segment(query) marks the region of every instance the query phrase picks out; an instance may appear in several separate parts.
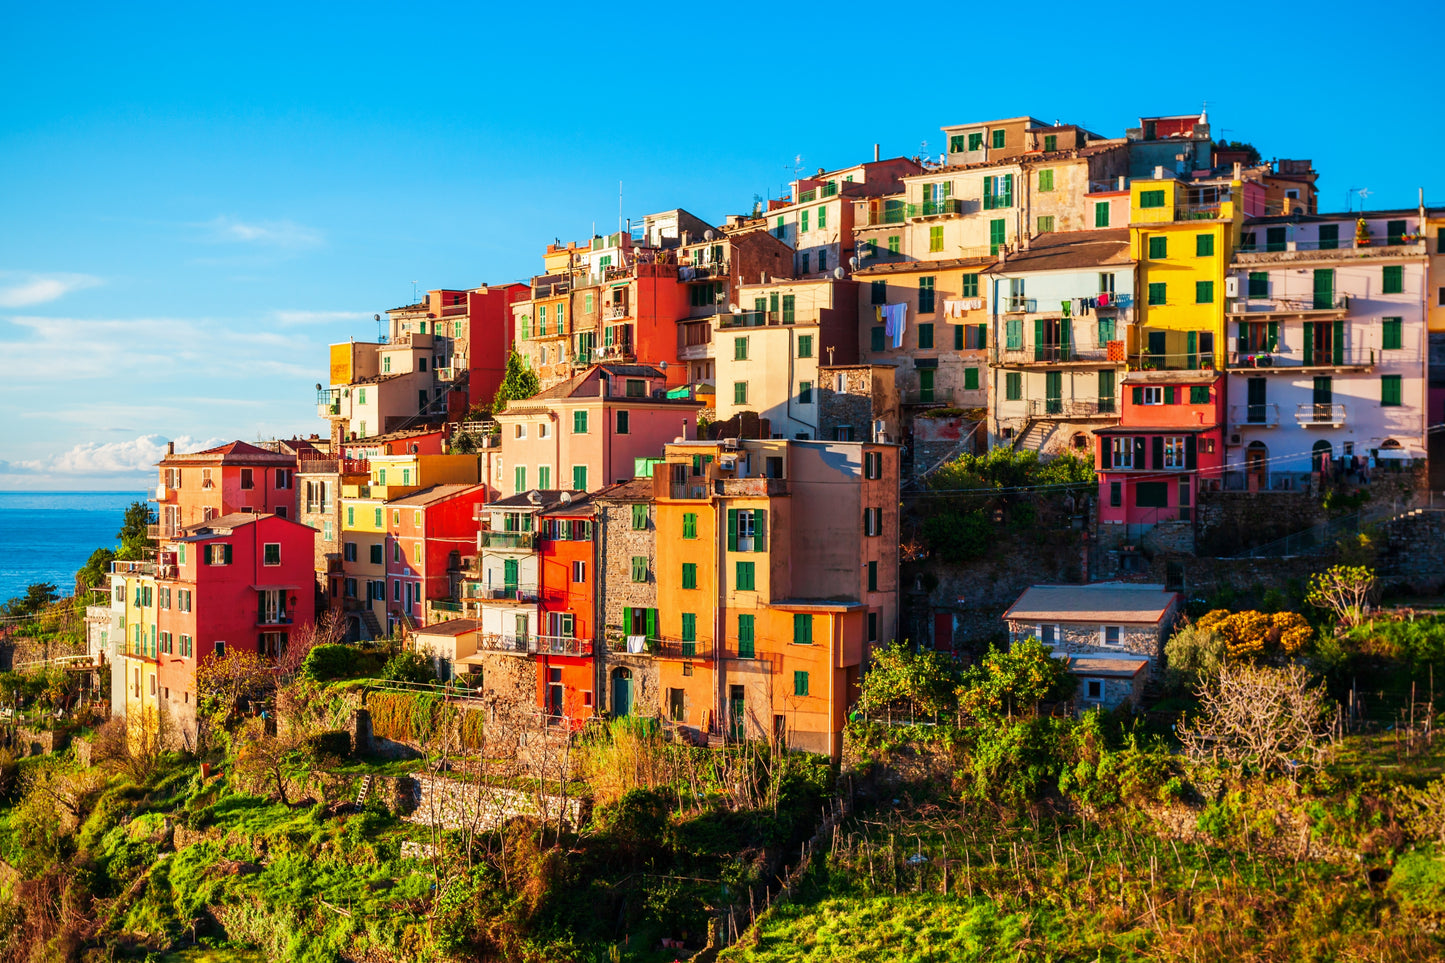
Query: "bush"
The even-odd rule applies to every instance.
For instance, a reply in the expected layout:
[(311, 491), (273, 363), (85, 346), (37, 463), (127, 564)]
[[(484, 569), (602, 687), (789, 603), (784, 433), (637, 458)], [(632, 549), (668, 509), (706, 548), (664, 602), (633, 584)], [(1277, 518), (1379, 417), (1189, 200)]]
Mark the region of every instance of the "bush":
[(314, 759), (336, 758), (340, 759), (349, 756), (351, 752), (351, 737), (349, 732), (342, 730), (327, 730), (310, 735), (306, 741), (306, 751)]
[(437, 678), (433, 663), (421, 654), (413, 651), (403, 651), (392, 657), (383, 668), (382, 678), (389, 680), (417, 683), (436, 682)]
[(993, 540), (992, 526), (985, 513), (979, 510), (964, 511), (945, 511), (926, 519), (922, 526), (922, 535), (935, 556), (948, 563), (960, 563), (981, 557), (989, 550)]
[(1304, 617), (1294, 612), (1277, 612), (1272, 614), (1253, 610), (1232, 613), (1223, 609), (1217, 609), (1202, 616), (1195, 625), (1199, 631), (1217, 634), (1224, 642), (1226, 653), (1231, 659), (1248, 658), (1277, 658), (1297, 655), (1307, 647), (1313, 636), (1313, 631)]
[(1068, 658), (1053, 658), (1051, 650), (1034, 637), (1015, 642), (1006, 652), (991, 646), (980, 664), (967, 670), (957, 691), (960, 710), (980, 720), (1018, 713), (1033, 713), (1044, 699), (1062, 700), (1072, 695), (1077, 680), (1069, 673)]
[(302, 664), (300, 674), (311, 681), (322, 682), (344, 677), (355, 672), (360, 651), (353, 646), (342, 644), (324, 644), (313, 647)]
[(1224, 638), (1217, 632), (1190, 623), (1175, 632), (1165, 646), (1168, 686), (1175, 691), (1191, 690), (1217, 673), (1224, 660), (1226, 649)]

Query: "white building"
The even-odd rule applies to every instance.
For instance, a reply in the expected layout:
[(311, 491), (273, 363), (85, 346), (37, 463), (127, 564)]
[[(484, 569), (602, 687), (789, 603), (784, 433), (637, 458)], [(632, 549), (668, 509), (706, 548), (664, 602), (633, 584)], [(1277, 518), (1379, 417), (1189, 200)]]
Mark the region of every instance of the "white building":
[(1426, 320), (1427, 260), (1422, 211), (1367, 212), (1368, 243), (1356, 243), (1358, 214), (1296, 215), (1247, 219), (1227, 280), (1228, 392), (1228, 485), (1239, 488), (1280, 489), (1299, 486), (1308, 472), (1337, 467), (1350, 468), (1356, 458), (1376, 463), (1426, 458), (1428, 338)]

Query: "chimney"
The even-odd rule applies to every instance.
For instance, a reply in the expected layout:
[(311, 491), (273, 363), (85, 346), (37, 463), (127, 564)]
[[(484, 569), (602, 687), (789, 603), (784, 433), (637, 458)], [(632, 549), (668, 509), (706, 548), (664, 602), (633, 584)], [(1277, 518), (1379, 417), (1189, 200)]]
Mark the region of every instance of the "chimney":
[(172, 456), (175, 452), (175, 446), (174, 441), (168, 441), (167, 446), (167, 454)]
[(1155, 165), (1153, 172), (1153, 179), (1158, 180), (1164, 179), (1164, 167), (1161, 165)]
[(1236, 160), (1233, 164), (1233, 180), (1240, 181), (1242, 174), (1242, 163)]
[(877, 143), (874, 144), (873, 158), (874, 162), (878, 162), (880, 159), (880, 145)]
[(1117, 190), (1122, 191), (1127, 189), (1127, 175), (1119, 175), (1117, 178)]

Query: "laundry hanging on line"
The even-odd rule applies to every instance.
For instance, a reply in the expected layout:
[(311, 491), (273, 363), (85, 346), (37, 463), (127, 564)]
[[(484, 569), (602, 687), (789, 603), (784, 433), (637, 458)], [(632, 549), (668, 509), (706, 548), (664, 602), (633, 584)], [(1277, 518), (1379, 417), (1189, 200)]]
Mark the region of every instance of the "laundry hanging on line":
[(897, 348), (902, 347), (903, 339), (906, 328), (906, 319), (907, 303), (898, 303), (896, 304), (884, 304), (879, 309), (879, 315), (885, 326), (885, 335), (892, 339), (892, 347)]
[(966, 311), (982, 309), (982, 298), (968, 298), (966, 299), (947, 299), (943, 302), (945, 316), (951, 318), (962, 317)]

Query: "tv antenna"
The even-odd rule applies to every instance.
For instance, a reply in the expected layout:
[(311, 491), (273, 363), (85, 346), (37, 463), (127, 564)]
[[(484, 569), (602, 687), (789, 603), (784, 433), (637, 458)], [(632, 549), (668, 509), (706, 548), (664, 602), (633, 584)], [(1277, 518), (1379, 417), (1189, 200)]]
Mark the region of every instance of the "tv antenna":
[(418, 281), (414, 279), (411, 283), (412, 283), (413, 287), (413, 294), (411, 303), (417, 303), (417, 289)]

